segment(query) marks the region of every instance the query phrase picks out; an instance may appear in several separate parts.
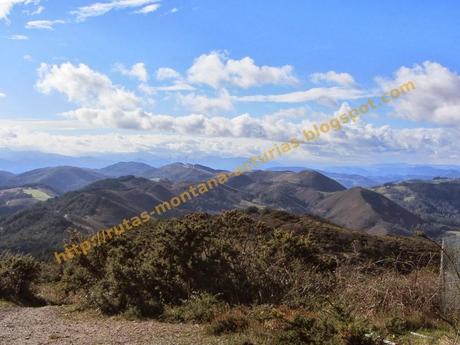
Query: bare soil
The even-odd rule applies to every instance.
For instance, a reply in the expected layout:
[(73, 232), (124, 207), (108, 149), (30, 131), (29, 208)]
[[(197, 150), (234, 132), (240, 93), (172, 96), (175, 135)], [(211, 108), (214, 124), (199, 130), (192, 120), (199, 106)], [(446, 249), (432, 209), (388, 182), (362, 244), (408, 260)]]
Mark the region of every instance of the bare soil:
[(21, 307), (9, 304), (0, 304), (0, 345), (65, 344), (99, 345), (112, 344), (125, 344), (174, 345), (197, 344), (201, 345), (228, 344), (224, 338), (207, 336), (203, 325), (183, 324), (170, 324), (151, 320), (143, 321), (131, 321), (115, 317), (105, 317), (89, 313), (76, 311), (72, 306)]

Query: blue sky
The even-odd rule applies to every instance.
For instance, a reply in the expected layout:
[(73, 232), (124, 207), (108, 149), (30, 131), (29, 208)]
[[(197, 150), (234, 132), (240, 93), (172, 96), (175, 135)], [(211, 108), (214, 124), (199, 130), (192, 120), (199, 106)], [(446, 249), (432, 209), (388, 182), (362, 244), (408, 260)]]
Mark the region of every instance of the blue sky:
[(454, 164), (458, 162), (460, 96), (460, 56), (459, 3), (455, 1), (423, 1), (417, 2), (387, 1), (378, 3), (363, 1), (245, 1), (65, 0), (2, 0), (0, 7), (0, 149), (36, 151), (76, 156), (147, 152), (155, 155), (245, 157), (259, 154), (274, 144), (302, 134), (301, 130), (366, 101), (369, 95), (377, 96), (407, 80), (415, 81), (417, 90), (338, 132), (331, 132), (318, 141), (280, 159), (283, 164), (311, 164), (380, 163), (397, 162)]

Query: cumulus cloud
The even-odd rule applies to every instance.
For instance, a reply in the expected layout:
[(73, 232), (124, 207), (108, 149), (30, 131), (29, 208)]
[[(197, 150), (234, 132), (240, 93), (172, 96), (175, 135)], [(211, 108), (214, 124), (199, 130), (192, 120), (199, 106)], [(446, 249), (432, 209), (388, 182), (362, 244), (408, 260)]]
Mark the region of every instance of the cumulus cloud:
[(22, 4), (27, 5), (31, 4), (38, 5), (40, 1), (41, 0), (1, 0), (0, 3), (0, 20), (4, 20), (8, 22), (8, 17), (11, 11), (15, 5)]
[(428, 122), (441, 125), (447, 125), (460, 126), (460, 99), (458, 96), (460, 93), (460, 77), (456, 72), (452, 71), (438, 63), (426, 61), (421, 64), (417, 64), (412, 67), (402, 67), (398, 69), (392, 79), (380, 78), (375, 79), (384, 92), (386, 92), (410, 81), (415, 84), (415, 90), (404, 94), (404, 96), (391, 104), (395, 111), (395, 115), (407, 119), (414, 121)]
[(293, 74), (293, 66), (287, 65), (281, 67), (261, 66), (257, 66), (252, 58), (246, 57), (240, 60), (233, 60), (221, 53), (217, 52), (212, 52), (209, 54), (204, 54), (197, 58), (187, 72), (187, 77), (190, 82), (195, 83), (208, 85), (214, 88), (218, 88), (225, 84), (233, 85), (244, 88), (269, 84), (293, 84), (297, 82), (296, 78)]
[(95, 3), (85, 6), (79, 7), (77, 10), (70, 12), (75, 16), (78, 21), (82, 22), (91, 17), (101, 16), (113, 10), (118, 10), (122, 9), (135, 8), (143, 7), (145, 9), (149, 5), (160, 2), (157, 0), (113, 0), (106, 2), (99, 2)]
[(54, 25), (59, 24), (63, 24), (66, 22), (63, 20), (38, 20), (34, 21), (31, 21), (27, 22), (25, 27), (28, 29), (40, 29), (53, 30)]
[(83, 63), (77, 66), (67, 62), (60, 65), (50, 65), (42, 63), (38, 69), (39, 79), (36, 84), (37, 89), (42, 93), (47, 94), (56, 91), (66, 95), (69, 101), (79, 104), (82, 108), (66, 113), (66, 115), (95, 124), (115, 127), (128, 128), (143, 128), (146, 116), (143, 112), (139, 110), (140, 99), (133, 93), (113, 84), (111, 80), (105, 75), (94, 71)]
[(39, 91), (46, 94), (55, 91), (65, 94), (69, 101), (75, 102), (87, 106), (95, 106), (125, 108), (133, 108), (137, 106), (139, 102), (138, 98), (131, 92), (127, 91), (120, 87), (113, 85), (111, 80), (106, 76), (93, 70), (83, 63), (77, 66), (68, 62), (60, 65), (50, 65), (42, 63), (38, 69), (39, 79), (36, 84)]
[(157, 10), (161, 7), (161, 5), (157, 3), (158, 4), (151, 4), (144, 7), (139, 10), (135, 11), (135, 13), (142, 14), (148, 14), (153, 12)]
[[(132, 137), (127, 135), (118, 141), (120, 148), (111, 147), (115, 151), (129, 148), (135, 150), (148, 149), (158, 136), (176, 136), (167, 145), (183, 150), (202, 150), (204, 143), (217, 145), (228, 154), (239, 152), (238, 143), (258, 143), (263, 150), (263, 145), (279, 141), (286, 141), (294, 137), (302, 139), (302, 129), (311, 129), (313, 125), (349, 110), (349, 106), (345, 102), (335, 114), (310, 114), (307, 107), (289, 108), (262, 116), (243, 114), (231, 117), (204, 115), (207, 111), (232, 109), (232, 98), (225, 89), (221, 89), (215, 98), (211, 98), (193, 93), (179, 96), (181, 104), (196, 112), (185, 116), (176, 116), (157, 114), (145, 111), (141, 106), (142, 100), (135, 94), (115, 84), (105, 75), (95, 71), (83, 64), (75, 65), (67, 62), (60, 65), (41, 64), (38, 70), (39, 78), (35, 87), (44, 94), (55, 92), (63, 93), (71, 102), (78, 104), (77, 108), (64, 114), (68, 117), (97, 127), (125, 129), (148, 130), (152, 132)], [(422, 154), (424, 158), (434, 160), (459, 156), (451, 148), (460, 142), (459, 130), (437, 128), (393, 129), (387, 126), (377, 127), (365, 123), (364, 119), (356, 123), (346, 125), (339, 131), (332, 130), (327, 134), (321, 134), (321, 140), (305, 146), (302, 152), (304, 158), (321, 160), (321, 157), (339, 157), (368, 161), (370, 157), (407, 157), (412, 158)], [(74, 138), (58, 138), (64, 142), (68, 142), (68, 150), (89, 151), (103, 141), (101, 137), (96, 138), (89, 136), (85, 140), (86, 144), (78, 146), (81, 141)], [(5, 137), (0, 136), (1, 140), (18, 143), (13, 134), (5, 132)], [(59, 142), (55, 137), (47, 138), (47, 142), (42, 145)], [(46, 140), (44, 135), (34, 139)], [(221, 147), (228, 142), (229, 148)], [(193, 145), (186, 141), (193, 140)]]
[(329, 71), (325, 73), (313, 73), (310, 77), (311, 81), (315, 83), (326, 82), (334, 83), (343, 86), (347, 86), (352, 85), (355, 83), (354, 79), (351, 74), (345, 73), (338, 73), (334, 71)]
[[(285, 139), (294, 134), (298, 129), (296, 123), (288, 121), (289, 116), (272, 116), (257, 118), (245, 114), (230, 118), (219, 116), (208, 117), (202, 114), (218, 110), (228, 111), (233, 109), (232, 98), (226, 89), (219, 90), (217, 97), (213, 98), (193, 93), (178, 96), (179, 103), (192, 112), (202, 113), (176, 117), (167, 115), (158, 115), (147, 112), (141, 108), (142, 101), (136, 94), (116, 85), (105, 75), (95, 71), (83, 64), (74, 65), (68, 62), (60, 65), (41, 64), (38, 70), (39, 78), (36, 84), (37, 89), (44, 94), (48, 94), (54, 91), (66, 95), (69, 101), (78, 104), (79, 108), (65, 113), (65, 116), (101, 127), (170, 131), (183, 134), (189, 131), (205, 136), (238, 137), (245, 136), (278, 140)], [(303, 120), (300, 125), (309, 125), (309, 121)]]
[(148, 73), (144, 63), (135, 63), (131, 68), (127, 68), (122, 64), (115, 64), (114, 68), (115, 70), (123, 75), (135, 78), (139, 80), (141, 82), (147, 82), (148, 78)]
[(19, 34), (17, 35), (13, 35), (9, 37), (8, 38), (8, 39), (13, 40), (28, 40), (29, 38), (30, 37), (23, 35), (19, 35)]

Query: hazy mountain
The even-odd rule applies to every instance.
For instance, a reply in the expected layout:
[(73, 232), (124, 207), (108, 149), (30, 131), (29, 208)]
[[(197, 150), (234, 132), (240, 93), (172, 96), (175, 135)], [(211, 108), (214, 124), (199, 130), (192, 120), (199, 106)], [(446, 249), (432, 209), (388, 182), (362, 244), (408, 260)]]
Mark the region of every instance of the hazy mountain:
[(9, 185), (11, 181), (14, 177), (15, 175), (9, 172), (5, 171), (0, 171), (0, 187)]
[(450, 165), (413, 165), (402, 163), (396, 163), (394, 164), (380, 164), (357, 166), (329, 166), (313, 165), (308, 169), (304, 167), (275, 167), (268, 169), (274, 171), (289, 171), (298, 172), (300, 171), (314, 169), (329, 177), (333, 178), (342, 184), (347, 187), (353, 187), (357, 186), (366, 187), (371, 187), (390, 182), (396, 182), (413, 179), (417, 179), (430, 180), (436, 177), (460, 178), (460, 166)]
[(134, 162), (121, 162), (114, 164), (98, 170), (103, 174), (110, 177), (118, 177), (131, 175), (141, 177), (150, 177), (157, 169), (149, 165), (144, 163)]
[(31, 170), (49, 167), (66, 166), (73, 166), (83, 168), (96, 169), (100, 169), (118, 162), (137, 162), (147, 164), (154, 167), (157, 167), (176, 162), (181, 162), (197, 164), (231, 170), (247, 161), (247, 158), (241, 157), (226, 157), (191, 154), (177, 154), (164, 156), (157, 152), (153, 153), (148, 151), (131, 153), (106, 153), (93, 156), (86, 156), (74, 157), (56, 154), (46, 153), (35, 151), (15, 151), (4, 149), (0, 149), (0, 169), (14, 173), (22, 173)]
[(41, 185), (45, 185), (52, 188), (56, 192), (60, 194), (70, 191), (79, 189), (95, 181), (106, 178), (103, 174), (93, 170), (66, 166), (61, 167), (55, 167), (38, 169), (26, 172), (15, 176), (9, 183), (10, 186)]
[(420, 215), (424, 220), (447, 226), (460, 228), (460, 179), (437, 179), (430, 181), (422, 181), (418, 180), (386, 184), (382, 186), (374, 188), (375, 191), (383, 195), (409, 210)]
[(360, 186), (361, 187), (370, 187), (380, 185), (379, 181), (364, 176), (353, 174), (334, 173), (322, 171), (319, 171), (324, 175), (333, 179), (348, 188), (356, 187)]
[(161, 167), (152, 172), (149, 177), (154, 178), (167, 179), (171, 181), (184, 181), (195, 182), (205, 180), (210, 178), (218, 173), (223, 170), (216, 170), (202, 165), (196, 164), (173, 163)]

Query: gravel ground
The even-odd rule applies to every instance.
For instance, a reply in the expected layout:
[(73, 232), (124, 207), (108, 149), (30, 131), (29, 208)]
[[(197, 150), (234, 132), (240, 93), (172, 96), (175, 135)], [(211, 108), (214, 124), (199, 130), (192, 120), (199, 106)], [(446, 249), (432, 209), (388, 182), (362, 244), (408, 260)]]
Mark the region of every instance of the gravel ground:
[(206, 336), (203, 326), (187, 324), (169, 324), (150, 320), (146, 321), (130, 321), (117, 318), (96, 316), (85, 313), (72, 311), (69, 307), (50, 306), (34, 308), (9, 305), (0, 306), (0, 345), (45, 344), (80, 344), (84, 345), (127, 344), (172, 345), (183, 345), (187, 344), (208, 345), (226, 344), (225, 338), (210, 337)]

